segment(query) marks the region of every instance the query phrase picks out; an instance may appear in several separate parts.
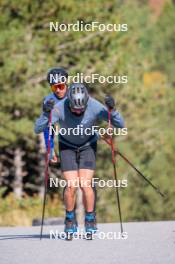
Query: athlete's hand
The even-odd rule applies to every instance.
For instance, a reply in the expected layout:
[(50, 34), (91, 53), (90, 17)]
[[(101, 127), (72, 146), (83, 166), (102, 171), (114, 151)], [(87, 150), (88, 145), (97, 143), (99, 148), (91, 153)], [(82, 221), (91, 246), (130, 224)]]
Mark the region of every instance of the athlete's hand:
[(49, 164), (52, 166), (56, 166), (60, 164), (60, 157), (58, 156), (57, 155), (54, 150), (53, 148), (51, 151), (50, 159), (49, 160)]
[(115, 101), (113, 97), (109, 95), (108, 94), (105, 98), (105, 103), (108, 108), (108, 109), (113, 110), (115, 107)]
[(54, 107), (55, 101), (53, 99), (49, 99), (49, 100), (43, 103), (43, 111), (49, 113), (51, 112)]

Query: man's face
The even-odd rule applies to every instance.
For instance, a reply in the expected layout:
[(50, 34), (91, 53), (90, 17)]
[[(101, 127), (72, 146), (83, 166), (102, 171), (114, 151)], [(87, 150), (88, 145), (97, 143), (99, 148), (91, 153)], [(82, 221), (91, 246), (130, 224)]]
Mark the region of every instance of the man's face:
[(51, 86), (52, 91), (53, 91), (58, 98), (63, 98), (65, 95), (67, 90), (67, 86), (66, 83), (57, 83), (59, 84), (55, 84)]

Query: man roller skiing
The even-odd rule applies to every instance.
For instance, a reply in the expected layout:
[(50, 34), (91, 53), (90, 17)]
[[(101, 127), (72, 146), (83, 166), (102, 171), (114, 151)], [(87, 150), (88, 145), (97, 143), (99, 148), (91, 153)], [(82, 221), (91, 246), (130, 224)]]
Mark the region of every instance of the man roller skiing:
[[(95, 200), (95, 196), (92, 187), (92, 177), (93, 179), (96, 163), (96, 156), (98, 135), (93, 133), (85, 133), (86, 130), (91, 131), (97, 120), (103, 120), (108, 121), (108, 110), (105, 106), (95, 99), (89, 96), (86, 86), (80, 83), (71, 85), (68, 91), (67, 97), (66, 97), (54, 106), (50, 107), (50, 112), (52, 108), (52, 124), (59, 123), (60, 129), (64, 129), (64, 131), (69, 131), (69, 133), (61, 133), (59, 136), (59, 147), (61, 162), (61, 167), (63, 176), (67, 183), (66, 189), (64, 193), (64, 199), (66, 211), (65, 224), (65, 233), (72, 234), (77, 231), (77, 225), (75, 213), (75, 195), (76, 191), (75, 182), (79, 182), (85, 199), (85, 229), (86, 233), (93, 233), (97, 230), (96, 223), (96, 217), (94, 208)], [(104, 99), (106, 104), (111, 110), (111, 121), (112, 125), (118, 128), (124, 128), (124, 122), (122, 116), (115, 109), (115, 104), (114, 100), (110, 95)], [(42, 132), (48, 125), (49, 115), (49, 111), (43, 112), (37, 120), (35, 126), (35, 132), (38, 133)], [(73, 133), (73, 129), (78, 126), (84, 129), (79, 135)]]
[[(67, 90), (67, 86), (66, 81), (68, 77), (68, 74), (64, 68), (53, 68), (49, 70), (47, 76), (47, 80), (50, 85), (52, 92), (44, 98), (43, 103), (43, 111), (46, 112), (53, 108), (52, 107), (52, 106), (61, 100), (66, 96)], [(54, 135), (55, 134), (51, 135), (50, 145), (51, 149), (50, 154), (50, 164), (56, 164), (58, 161), (57, 155), (55, 154), (54, 145)], [(48, 145), (49, 129), (50, 128), (46, 127), (43, 132), (44, 132), (44, 138), (46, 147), (48, 150)]]

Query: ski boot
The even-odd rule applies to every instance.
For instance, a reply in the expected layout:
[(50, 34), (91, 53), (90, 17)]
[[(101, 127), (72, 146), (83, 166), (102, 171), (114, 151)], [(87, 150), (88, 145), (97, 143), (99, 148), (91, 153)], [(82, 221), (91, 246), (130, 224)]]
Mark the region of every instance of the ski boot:
[(75, 233), (77, 233), (77, 223), (75, 215), (75, 211), (66, 211), (65, 226), (64, 231), (66, 234), (66, 240), (72, 240), (74, 232)]
[(85, 217), (85, 227), (86, 237), (88, 240), (92, 240), (93, 234), (96, 233), (97, 229), (96, 224), (96, 217), (95, 212), (86, 212)]

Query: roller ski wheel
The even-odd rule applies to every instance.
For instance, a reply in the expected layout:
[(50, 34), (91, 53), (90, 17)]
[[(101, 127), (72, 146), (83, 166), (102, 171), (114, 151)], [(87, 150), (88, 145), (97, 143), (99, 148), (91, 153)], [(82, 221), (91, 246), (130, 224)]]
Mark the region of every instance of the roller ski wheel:
[(68, 241), (72, 241), (73, 239), (73, 233), (66, 232), (66, 240)]
[(86, 237), (85, 235), (86, 239), (87, 240), (93, 240), (93, 234), (95, 233), (90, 232), (86, 232)]

